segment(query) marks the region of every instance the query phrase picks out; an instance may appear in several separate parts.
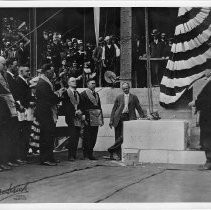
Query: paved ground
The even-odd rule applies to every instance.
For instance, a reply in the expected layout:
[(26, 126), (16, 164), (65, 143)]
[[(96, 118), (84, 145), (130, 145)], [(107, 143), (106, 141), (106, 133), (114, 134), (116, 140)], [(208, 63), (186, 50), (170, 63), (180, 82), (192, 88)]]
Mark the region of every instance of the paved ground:
[(0, 173), (0, 203), (19, 203), (46, 202), (89, 203), (96, 203), (143, 202), (211, 202), (211, 171), (202, 171), (201, 166), (195, 165), (185, 165), (149, 164), (142, 164), (135, 166), (123, 166), (120, 162), (110, 161), (103, 159), (101, 154), (96, 154), (101, 157), (98, 161), (79, 160), (73, 163), (64, 160), (67, 154), (63, 153), (58, 155), (63, 160), (57, 167), (48, 167), (39, 165), (37, 162), (16, 168), (14, 170)]

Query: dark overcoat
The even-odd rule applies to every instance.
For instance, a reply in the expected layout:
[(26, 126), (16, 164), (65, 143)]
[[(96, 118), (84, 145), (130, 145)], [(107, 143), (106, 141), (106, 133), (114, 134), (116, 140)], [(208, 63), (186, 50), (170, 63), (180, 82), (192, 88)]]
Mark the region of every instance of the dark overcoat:
[(202, 90), (197, 97), (197, 101), (196, 99), (195, 104), (197, 110), (200, 111), (199, 123), (200, 127), (200, 143), (203, 149), (211, 151), (211, 81), (209, 81)]
[(53, 113), (52, 108), (59, 103), (59, 97), (55, 94), (51, 88), (51, 87), (46, 81), (41, 78), (40, 78), (37, 84), (36, 89), (36, 103), (35, 116), (38, 121), (41, 124), (39, 125), (46, 128), (44, 129), (54, 130), (55, 128), (55, 123), (53, 117)]

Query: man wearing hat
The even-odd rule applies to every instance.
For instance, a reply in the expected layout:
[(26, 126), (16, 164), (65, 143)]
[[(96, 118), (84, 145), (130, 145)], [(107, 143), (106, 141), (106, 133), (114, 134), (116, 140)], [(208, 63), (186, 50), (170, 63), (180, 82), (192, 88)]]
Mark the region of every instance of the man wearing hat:
[[(161, 58), (162, 56), (162, 49), (163, 49), (161, 41), (159, 40), (159, 36), (160, 34), (158, 30), (154, 28), (151, 34), (152, 36), (152, 40), (150, 44), (150, 50), (151, 58)], [(158, 60), (151, 60), (151, 66), (152, 84), (154, 86), (158, 86), (160, 84), (159, 73), (160, 65), (160, 61)]]
[(56, 92), (54, 92), (54, 90), (52, 82), (54, 75), (54, 70), (50, 64), (44, 64), (42, 67), (42, 72), (43, 74), (40, 78), (37, 84), (36, 89), (36, 96), (37, 100), (36, 103), (35, 116), (37, 120), (40, 125), (40, 161), (42, 165), (53, 166), (57, 165), (57, 159), (56, 161), (53, 154), (55, 131), (57, 118), (56, 109), (56, 105), (59, 103), (60, 99), (61, 94), (62, 96), (63, 89), (61, 89)]
[(96, 73), (96, 81), (99, 81), (99, 84), (98, 83), (97, 86), (99, 85), (101, 87), (102, 85), (102, 68), (104, 64), (103, 56), (102, 58), (104, 48), (103, 47), (104, 44), (103, 39), (101, 36), (99, 39), (98, 46), (95, 47), (94, 52), (93, 50), (92, 58), (94, 61), (95, 70), (94, 70)]

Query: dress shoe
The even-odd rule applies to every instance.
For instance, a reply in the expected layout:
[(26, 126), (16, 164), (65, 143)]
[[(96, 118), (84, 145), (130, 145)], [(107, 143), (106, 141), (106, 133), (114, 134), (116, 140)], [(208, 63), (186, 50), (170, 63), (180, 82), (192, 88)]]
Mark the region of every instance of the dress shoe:
[(9, 162), (6, 164), (11, 167), (18, 167), (19, 165), (15, 163)]
[(0, 168), (4, 170), (9, 170), (13, 169), (9, 166), (5, 165), (1, 164), (3, 165), (0, 165)]
[(97, 160), (97, 158), (93, 156), (91, 156), (90, 155), (89, 160)]
[(56, 166), (57, 164), (52, 162), (46, 161), (44, 162), (42, 162), (41, 165), (50, 166)]
[(111, 160), (115, 160), (113, 154), (114, 153), (110, 153), (110, 158)]
[(26, 163), (28, 162), (23, 160), (20, 159), (16, 160), (17, 163), (21, 165), (28, 164)]
[(55, 159), (52, 161), (49, 162), (56, 163), (60, 163), (60, 160), (59, 159)]
[(68, 157), (68, 161), (74, 161), (77, 160), (73, 157)]
[(122, 159), (116, 154), (113, 155), (114, 160), (119, 161)]
[(204, 170), (211, 170), (211, 163), (205, 163), (203, 167)]

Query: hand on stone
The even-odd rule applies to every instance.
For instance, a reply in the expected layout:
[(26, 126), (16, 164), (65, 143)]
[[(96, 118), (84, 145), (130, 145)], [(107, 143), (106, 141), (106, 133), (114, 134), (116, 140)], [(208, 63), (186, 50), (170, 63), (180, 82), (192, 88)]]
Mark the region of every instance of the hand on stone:
[(192, 101), (188, 104), (190, 107), (195, 107), (195, 101), (194, 100)]

